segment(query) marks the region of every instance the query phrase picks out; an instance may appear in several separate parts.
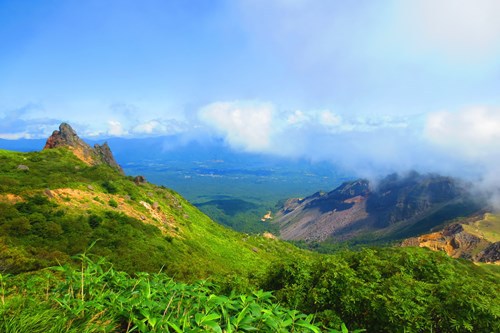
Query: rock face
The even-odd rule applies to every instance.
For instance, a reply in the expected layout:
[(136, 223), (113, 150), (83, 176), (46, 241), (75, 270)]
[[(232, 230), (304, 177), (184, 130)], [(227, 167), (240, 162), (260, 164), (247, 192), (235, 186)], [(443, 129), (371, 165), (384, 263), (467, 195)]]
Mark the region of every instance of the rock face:
[[(410, 238), (403, 241), (400, 246), (412, 246), (425, 247), (435, 251), (444, 251), (450, 256), (456, 258), (463, 258), (477, 262), (494, 263), (500, 263), (500, 242), (496, 242), (492, 243), (483, 237), (478, 236), (470, 233), (465, 230), (463, 225), (459, 223), (454, 223), (447, 226), (441, 231)], [(483, 217), (476, 217), (477, 220)]]
[(69, 124), (63, 123), (59, 126), (59, 130), (55, 130), (51, 136), (48, 139), (44, 148), (44, 149), (48, 149), (67, 146), (72, 147), (81, 147), (83, 148), (90, 147), (80, 139), (76, 133)]
[(368, 180), (358, 180), (345, 183), (328, 193), (319, 192), (302, 199), (289, 199), (275, 216), (275, 223), (279, 223), (282, 239), (295, 240), (324, 241), (328, 239), (337, 240), (347, 240), (359, 237), (368, 237), (372, 240), (380, 239), (387, 240), (402, 239), (427, 232), (432, 228), (462, 214), (471, 213), (477, 209), (475, 205), (469, 202), (464, 191), (456, 181), (450, 178), (436, 175), (421, 175), (415, 172), (403, 177), (396, 175), (391, 175), (381, 180), (374, 190)]
[(147, 182), (144, 176), (140, 175), (139, 175), (134, 178), (134, 183), (137, 185), (145, 184)]
[(337, 237), (348, 230), (355, 222), (367, 219), (368, 215), (366, 212), (366, 202), (369, 191), (369, 186), (366, 179), (342, 184), (340, 187), (328, 193), (318, 192), (310, 196), (303, 199), (289, 199), (275, 217), (275, 223), (280, 223), (280, 232), (281, 238), (289, 240), (308, 240), (323, 241), (330, 237)]
[(480, 252), (475, 258), (477, 261), (487, 263), (493, 263), (497, 264), (500, 263), (500, 242), (496, 242), (491, 244), (487, 247), (487, 248)]
[(107, 143), (100, 145), (96, 144), (93, 148), (82, 140), (76, 133), (69, 124), (63, 123), (59, 126), (59, 130), (55, 130), (47, 140), (44, 149), (51, 149), (61, 147), (69, 148), (78, 158), (89, 165), (107, 164), (108, 165), (122, 173), (124, 172), (115, 160), (111, 151)]
[(122, 169), (121, 168), (115, 160), (110, 148), (106, 141), (105, 143), (101, 145), (95, 144), (94, 146), (94, 150), (100, 159), (101, 160), (106, 164), (116, 169), (121, 171), (123, 173)]

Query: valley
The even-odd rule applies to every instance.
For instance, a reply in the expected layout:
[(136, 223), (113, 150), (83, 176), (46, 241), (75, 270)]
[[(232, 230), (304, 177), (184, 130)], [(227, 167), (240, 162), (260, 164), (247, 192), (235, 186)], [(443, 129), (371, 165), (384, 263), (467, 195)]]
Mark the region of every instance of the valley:
[[(500, 306), (496, 270), (451, 258), (447, 254), (414, 247), (382, 247), (335, 251), (328, 255), (308, 251), (278, 239), (271, 233), (254, 234), (240, 233), (216, 223), (178, 193), (163, 186), (155, 185), (141, 176), (124, 175), (117, 166), (111, 151), (104, 158), (90, 146), (78, 137), (68, 124), (64, 124), (52, 135), (72, 138), (57, 145), (48, 145), (40, 152), (19, 152), (0, 150), (0, 315), (0, 330), (7, 332), (80, 332), (157, 332), (207, 331), (332, 332), (361, 331), (396, 332), (402, 327), (409, 332), (419, 332), (424, 327), (445, 333), (471, 327), (477, 331), (496, 331)], [(435, 218), (442, 215), (448, 204), (453, 206), (463, 193), (449, 178), (413, 174), (410, 179), (389, 177), (385, 186), (395, 186), (401, 191), (388, 197), (371, 191), (366, 181), (346, 182), (335, 190), (285, 202), (287, 209), (263, 224), (278, 225), (282, 216), (298, 211), (297, 217), (311, 216), (305, 209), (313, 209), (314, 214), (336, 214), (361, 204), (379, 212), (368, 226), (381, 228), (387, 236), (402, 235), (399, 224), (412, 219), (415, 213), (407, 209), (409, 204), (418, 211), (419, 221), (434, 218), (425, 227), (436, 227)], [(483, 232), (489, 239), (496, 236), (496, 215), (485, 215), (485, 219), (469, 224), (477, 232)], [(227, 214), (255, 208), (243, 200), (219, 197)], [(366, 218), (366, 213), (359, 209), (357, 213), (344, 216)], [(418, 222), (413, 221), (409, 233), (416, 233)], [(394, 197), (403, 202), (402, 206), (393, 206)], [(437, 186), (442, 192), (426, 193)], [(259, 218), (270, 213), (266, 209)], [(370, 194), (377, 199), (372, 204)]]
[[(305, 196), (320, 189), (324, 190), (338, 186), (341, 182), (352, 178), (350, 175), (329, 163), (315, 163), (307, 160), (282, 158), (268, 155), (236, 152), (220, 142), (198, 142), (184, 143), (181, 138), (173, 136), (142, 139), (129, 139), (111, 138), (106, 140), (112, 148), (114, 155), (126, 174), (143, 175), (149, 182), (170, 188), (179, 193), (217, 222), (241, 232), (260, 233), (267, 231), (278, 232), (276, 225), (261, 222), (261, 218), (270, 210), (276, 212), (278, 202), (292, 197)], [(45, 142), (40, 140), (22, 140), (16, 141), (0, 140), (0, 148), (29, 152), (39, 150), (44, 146)], [(89, 139), (90, 144), (98, 143)]]

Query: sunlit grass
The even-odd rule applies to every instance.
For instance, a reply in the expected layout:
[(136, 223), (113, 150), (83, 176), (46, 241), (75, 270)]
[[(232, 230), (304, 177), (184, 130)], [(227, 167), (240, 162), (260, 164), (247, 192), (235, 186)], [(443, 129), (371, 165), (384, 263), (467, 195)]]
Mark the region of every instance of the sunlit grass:
[(102, 259), (93, 262), (87, 255), (79, 255), (80, 268), (76, 269), (71, 266), (59, 266), (39, 274), (14, 277), (2, 277), (0, 287), (3, 297), (0, 306), (0, 331), (12, 333), (55, 332), (245, 332), (341, 332), (334, 330), (327, 330), (314, 323), (314, 316), (285, 308), (276, 303), (272, 293), (259, 290), (243, 294), (233, 293), (226, 295), (218, 294), (216, 285), (203, 281), (192, 284), (179, 283), (162, 273), (139, 273), (133, 276), (117, 271)]
[(469, 233), (485, 239), (490, 242), (494, 243), (500, 241), (500, 215), (488, 213), (486, 213), (483, 219), (470, 224), (464, 224), (463, 226), (465, 230)]

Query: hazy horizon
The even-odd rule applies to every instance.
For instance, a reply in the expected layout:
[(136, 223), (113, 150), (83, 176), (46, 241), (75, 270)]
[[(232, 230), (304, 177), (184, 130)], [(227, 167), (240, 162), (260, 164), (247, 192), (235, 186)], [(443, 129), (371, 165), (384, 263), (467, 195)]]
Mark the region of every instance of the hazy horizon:
[(359, 2), (331, 1), (181, 1), (82, 1), (54, 1), (45, 2), (0, 1), (0, 139), (45, 138), (63, 121), (71, 124), (83, 138), (115, 137), (134, 138), (175, 135), (183, 138), (181, 142), (219, 140), (235, 151), (262, 153), (286, 157), (332, 162), (363, 176), (410, 170), (476, 177), (488, 187), (500, 185), (496, 170), (500, 155), (496, 144), (500, 136), (500, 22), (496, 16), (500, 9), (500, 3), (494, 0), (443, 0)]

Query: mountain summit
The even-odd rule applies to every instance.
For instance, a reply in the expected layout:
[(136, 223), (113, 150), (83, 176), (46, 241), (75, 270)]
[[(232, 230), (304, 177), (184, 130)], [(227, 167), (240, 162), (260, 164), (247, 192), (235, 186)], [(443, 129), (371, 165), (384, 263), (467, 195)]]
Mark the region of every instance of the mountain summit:
[(61, 123), (59, 130), (55, 130), (47, 140), (44, 149), (50, 149), (62, 147), (70, 148), (74, 155), (87, 164), (90, 165), (106, 164), (119, 171), (123, 174), (123, 170), (115, 160), (107, 142), (101, 145), (95, 144), (93, 148), (82, 140), (76, 133), (70, 125), (66, 123)]
[(337, 240), (349, 240), (362, 237), (364, 241), (387, 241), (414, 236), (428, 232), (433, 228), (442, 225), (447, 221), (462, 216), (466, 216), (482, 208), (473, 202), (461, 183), (452, 178), (435, 175), (422, 175), (414, 172), (403, 177), (393, 174), (381, 180), (375, 189), (367, 180), (358, 180), (344, 183), (333, 191), (326, 193), (319, 192), (303, 199), (289, 199), (277, 214), (274, 222), (279, 225), (282, 239), (324, 241), (330, 239)]

